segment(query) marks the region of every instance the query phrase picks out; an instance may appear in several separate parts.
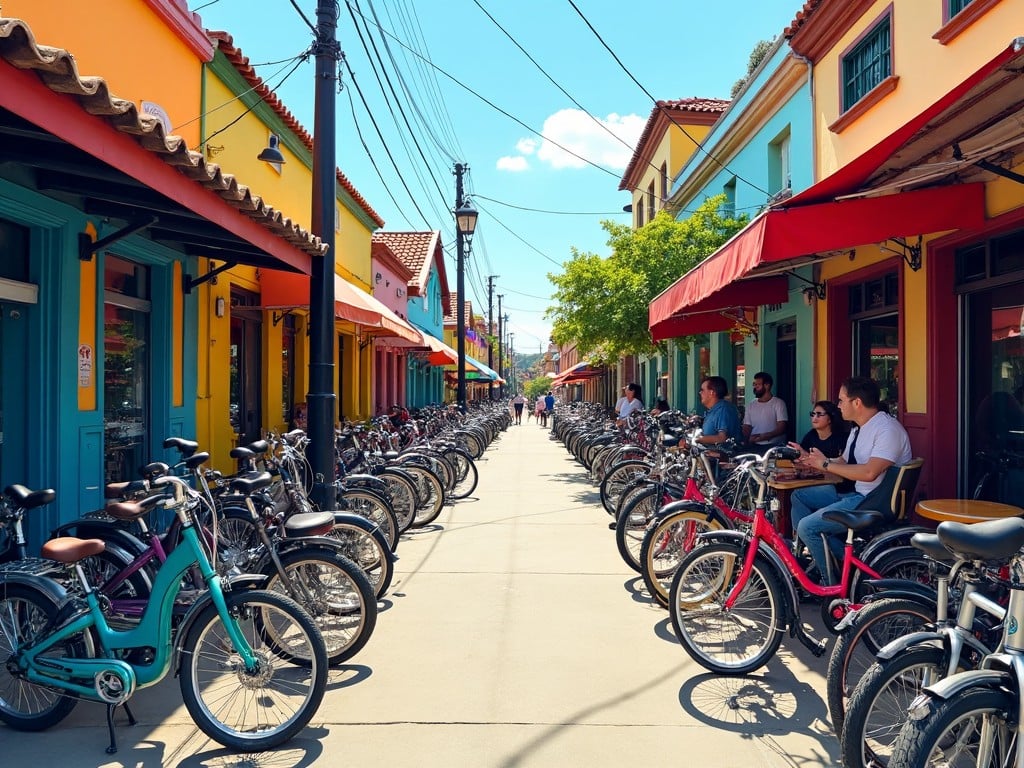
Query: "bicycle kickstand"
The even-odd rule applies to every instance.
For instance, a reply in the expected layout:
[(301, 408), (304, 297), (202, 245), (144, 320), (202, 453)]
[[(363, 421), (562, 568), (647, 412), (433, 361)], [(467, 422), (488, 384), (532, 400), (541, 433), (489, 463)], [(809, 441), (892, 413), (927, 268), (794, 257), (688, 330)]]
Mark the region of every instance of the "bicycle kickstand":
[[(107, 754), (115, 754), (118, 750), (113, 719), (115, 710), (118, 704), (107, 704), (107, 721), (110, 743), (106, 751)], [(125, 701), (122, 705), (128, 718), (128, 724), (131, 726), (137, 725), (137, 721), (127, 703)]]

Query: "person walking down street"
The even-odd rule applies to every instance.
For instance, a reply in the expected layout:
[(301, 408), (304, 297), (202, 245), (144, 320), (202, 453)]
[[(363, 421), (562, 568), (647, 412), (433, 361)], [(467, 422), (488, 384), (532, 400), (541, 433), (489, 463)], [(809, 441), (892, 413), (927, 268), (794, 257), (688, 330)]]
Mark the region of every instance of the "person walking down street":
[(516, 394), (512, 401), (515, 415), (515, 422), (518, 426), (522, 424), (522, 414), (526, 399), (524, 395), (521, 392)]
[(552, 419), (555, 402), (555, 398), (553, 395), (552, 391), (549, 391), (544, 398), (545, 409), (543, 415), (543, 423), (546, 427), (551, 420), (551, 426), (553, 430), (553, 421)]
[(714, 445), (722, 443), (729, 439), (742, 440), (742, 431), (738, 412), (734, 404), (727, 400), (728, 386), (724, 378), (717, 376), (709, 376), (702, 380), (699, 392), (701, 403), (707, 410), (703, 422), (703, 435), (696, 440), (704, 445)]
[(632, 413), (644, 410), (644, 404), (642, 398), (642, 388), (640, 384), (634, 383), (627, 384), (625, 396), (626, 401), (619, 410), (616, 423), (619, 427), (625, 424), (625, 419)]
[(762, 452), (771, 447), (785, 443), (788, 426), (788, 410), (784, 401), (772, 393), (773, 378), (768, 372), (757, 372), (753, 380), (753, 392), (756, 398), (746, 406), (742, 427), (745, 440), (755, 451)]
[(544, 409), (544, 400), (543, 396), (538, 395), (536, 398), (533, 411), (534, 416), (538, 424), (540, 424), (542, 416)]
[(830, 509), (855, 510), (869, 492), (881, 484), (886, 470), (893, 465), (903, 465), (911, 460), (912, 452), (908, 435), (902, 425), (880, 407), (880, 391), (876, 382), (866, 377), (852, 377), (845, 380), (839, 389), (838, 406), (842, 418), (854, 424), (842, 455), (832, 459), (815, 446), (796, 460), (799, 465), (830, 472), (855, 484), (852, 491), (842, 491), (831, 485), (815, 486), (796, 490), (791, 497), (791, 520), (799, 538), (809, 550), (824, 584), (828, 579), (826, 541), (831, 552), (839, 559), (842, 555), (842, 537), (847, 529), (840, 524), (823, 520), (823, 514)]

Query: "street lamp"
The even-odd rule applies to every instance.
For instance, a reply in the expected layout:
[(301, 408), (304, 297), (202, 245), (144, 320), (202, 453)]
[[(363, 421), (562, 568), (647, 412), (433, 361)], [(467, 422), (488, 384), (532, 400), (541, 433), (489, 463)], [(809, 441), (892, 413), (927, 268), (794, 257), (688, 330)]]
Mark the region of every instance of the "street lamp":
[(464, 264), (466, 247), (475, 230), (478, 213), (464, 197), (463, 190), (463, 174), (466, 168), (460, 163), (455, 163), (456, 187), (455, 215), (457, 228), (456, 235), (457, 265), (457, 349), (458, 360), (457, 383), (457, 405), (462, 412), (466, 412), (466, 396), (465, 307)]

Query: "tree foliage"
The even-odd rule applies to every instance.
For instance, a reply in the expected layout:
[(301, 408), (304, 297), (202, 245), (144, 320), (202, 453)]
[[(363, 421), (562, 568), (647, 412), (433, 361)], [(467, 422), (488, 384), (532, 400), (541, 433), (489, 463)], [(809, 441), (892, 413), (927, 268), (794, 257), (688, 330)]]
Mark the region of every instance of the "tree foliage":
[(574, 250), (561, 275), (548, 275), (555, 288), (554, 305), (545, 314), (553, 322), (552, 340), (559, 344), (575, 343), (581, 355), (602, 362), (612, 362), (630, 354), (651, 354), (656, 350), (648, 328), (648, 307), (652, 299), (709, 255), (744, 226), (747, 217), (733, 218), (720, 212), (725, 196), (707, 199), (687, 220), (675, 220), (666, 211), (659, 212), (652, 221), (639, 229), (609, 221), (602, 221), (612, 253), (608, 258)]
[(747, 70), (744, 76), (737, 80), (731, 88), (730, 97), (734, 99), (748, 81), (750, 77), (771, 49), (776, 40), (772, 39), (770, 40), (762, 40), (756, 43), (749, 56)]

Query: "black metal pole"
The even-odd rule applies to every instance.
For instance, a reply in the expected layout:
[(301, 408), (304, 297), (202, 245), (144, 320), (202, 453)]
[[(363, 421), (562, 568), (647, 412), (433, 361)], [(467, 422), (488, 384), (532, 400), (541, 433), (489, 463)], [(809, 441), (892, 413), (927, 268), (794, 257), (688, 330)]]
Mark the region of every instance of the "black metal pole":
[(334, 474), (334, 426), (336, 419), (336, 397), (334, 393), (334, 260), (335, 256), (334, 215), (336, 197), (335, 98), (339, 48), (336, 38), (336, 1), (318, 0), (315, 51), (315, 100), (312, 184), (312, 230), (328, 247), (324, 255), (314, 258), (310, 284), (310, 342), (309, 391), (307, 395), (309, 444), (307, 453), (314, 476), (310, 499), (322, 509), (333, 510), (336, 506), (333, 490)]
[[(461, 411), (466, 412), (466, 367), (465, 334), (464, 247), (464, 236), (457, 223), (456, 230), (457, 262), (457, 351), (458, 359), (457, 382), (457, 404)], [(459, 211), (464, 206), (463, 189), (463, 178), (464, 166), (460, 163), (455, 163), (456, 193), (455, 210)]]
[[(498, 297), (498, 370), (499, 376), (503, 381), (505, 376), (504, 371), (503, 340), (503, 332), (502, 311), (501, 306), (503, 295), (499, 293)], [(499, 399), (503, 399), (504, 395), (504, 384), (500, 384), (498, 393)]]
[[(494, 332), (493, 313), (493, 291), (494, 287), (493, 280), (499, 276), (493, 275), (488, 277), (488, 367), (494, 370), (493, 351), (493, 336)], [(493, 400), (495, 395), (494, 382), (488, 383), (488, 399)]]

